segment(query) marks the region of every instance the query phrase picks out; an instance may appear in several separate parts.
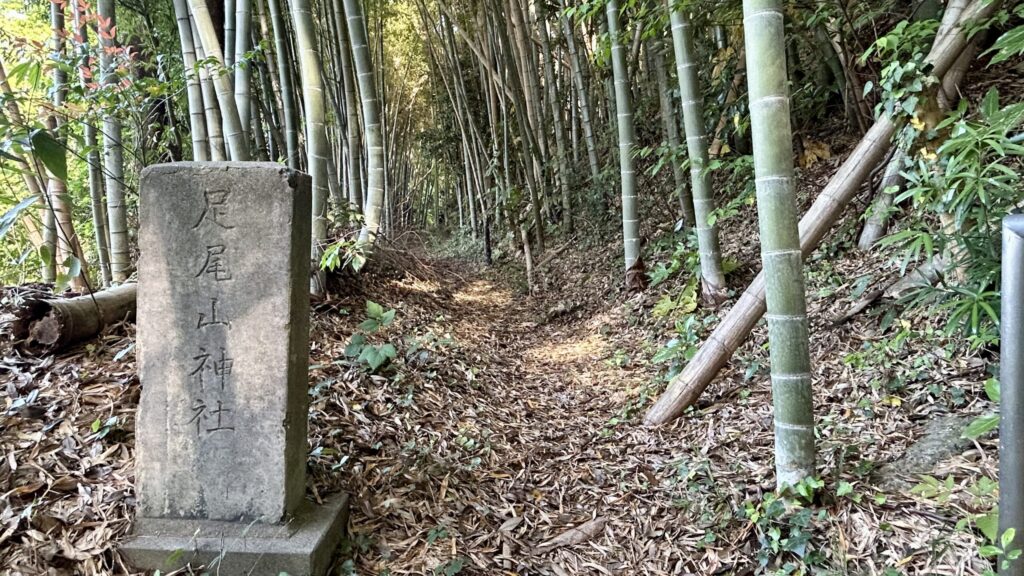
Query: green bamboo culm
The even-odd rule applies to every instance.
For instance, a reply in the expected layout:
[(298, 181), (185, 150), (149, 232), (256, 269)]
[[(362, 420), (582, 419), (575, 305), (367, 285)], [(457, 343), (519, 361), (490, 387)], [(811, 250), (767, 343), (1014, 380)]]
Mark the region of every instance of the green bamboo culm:
[(294, 170), (300, 170), (299, 152), (298, 117), (295, 95), (289, 71), (292, 61), (291, 55), (293, 50), (288, 34), (284, 18), (281, 11), (280, 0), (267, 0), (267, 6), (270, 14), (278, 63), (277, 69), (282, 103), (282, 115), (284, 120), (285, 160), (287, 165)]
[(615, 104), (617, 119), (621, 185), (623, 236), (627, 285), (630, 273), (639, 263), (639, 224), (637, 207), (636, 181), (632, 154), (635, 138), (629, 81), (625, 52), (620, 39), (619, 9), (617, 0), (609, 0), (606, 6), (606, 12), (611, 49), (614, 82)]
[(812, 387), (810, 370), (809, 337), (795, 195), (792, 138), (784, 37), (784, 18), (781, 0), (743, 0), (746, 56), (759, 223), (763, 265), (766, 279), (766, 296), (775, 427), (775, 448), (777, 483), (779, 489), (794, 485), (814, 474), (815, 458)]
[(363, 208), (364, 225), (359, 235), (359, 242), (371, 244), (375, 244), (380, 226), (382, 208), (384, 197), (384, 145), (381, 124), (380, 109), (374, 71), (367, 40), (367, 34), (365, 21), (360, 0), (344, 0), (344, 6), (347, 17), (349, 35), (363, 112), (365, 149), (367, 154), (366, 176), (367, 190), (366, 201)]
[[(209, 70), (216, 92), (216, 98), (219, 104), (224, 128), (224, 136), (227, 140), (232, 161), (249, 161), (251, 157), (248, 143), (242, 131), (242, 125), (235, 102), (233, 82), (226, 68)], [(221, 67), (225, 66), (224, 53), (221, 48), (219, 36), (212, 20), (206, 0), (189, 0), (189, 5), (205, 55)], [(112, 257), (114, 247), (112, 242)], [(227, 20), (233, 22), (232, 18)]]
[(690, 168), (694, 221), (694, 226), (697, 233), (699, 257), (702, 277), (702, 289), (705, 300), (718, 304), (726, 299), (726, 285), (721, 259), (717, 226), (709, 223), (715, 206), (710, 173), (705, 169), (708, 162), (708, 147), (702, 100), (693, 48), (692, 31), (688, 16), (678, 8), (673, 8), (670, 17), (681, 102)]
[(321, 62), (317, 49), (314, 23), (309, 0), (289, 0), (289, 4), (296, 43), (296, 56), (300, 66), (301, 85), (303, 96), (306, 130), (307, 169), (311, 177), (312, 197), (312, 225), (311, 252), (313, 273), (310, 280), (311, 294), (322, 295), (325, 289), (325, 276), (320, 267), (322, 248), (327, 236), (328, 170), (327, 164), (330, 160), (330, 147), (326, 130), (326, 117), (321, 70)]

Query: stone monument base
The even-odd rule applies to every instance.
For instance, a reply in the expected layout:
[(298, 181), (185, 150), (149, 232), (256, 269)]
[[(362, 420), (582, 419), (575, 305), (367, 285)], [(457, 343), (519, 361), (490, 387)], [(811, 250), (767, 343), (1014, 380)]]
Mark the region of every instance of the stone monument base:
[(208, 572), (222, 576), (278, 576), (283, 573), (293, 576), (320, 576), (326, 572), (333, 554), (345, 533), (348, 515), (348, 496), (343, 494), (329, 499), (320, 507), (306, 502), (291, 521), (274, 525), (252, 523), (183, 519), (137, 518), (133, 535), (121, 546), (121, 551), (135, 568), (165, 573), (191, 564), (194, 568), (204, 564)]

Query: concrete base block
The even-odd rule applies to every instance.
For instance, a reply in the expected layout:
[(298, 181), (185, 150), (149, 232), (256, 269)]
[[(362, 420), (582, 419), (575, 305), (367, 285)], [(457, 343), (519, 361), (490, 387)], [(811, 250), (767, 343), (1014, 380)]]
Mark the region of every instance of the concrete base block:
[(292, 520), (274, 525), (251, 523), (182, 519), (137, 518), (133, 535), (122, 546), (121, 551), (135, 568), (151, 571), (159, 570), (164, 573), (190, 565), (195, 568), (205, 564), (207, 572), (221, 576), (279, 576), (282, 572), (292, 576), (322, 576), (328, 568), (332, 555), (345, 533), (348, 514), (348, 495), (340, 495), (330, 499), (321, 507), (306, 502)]

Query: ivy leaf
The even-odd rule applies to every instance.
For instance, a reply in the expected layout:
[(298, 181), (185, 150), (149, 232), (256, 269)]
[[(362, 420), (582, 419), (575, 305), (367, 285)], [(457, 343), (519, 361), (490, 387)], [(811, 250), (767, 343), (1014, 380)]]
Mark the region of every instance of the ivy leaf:
[(378, 320), (382, 318), (384, 311), (382, 306), (372, 301), (367, 301), (367, 314), (370, 318)]
[(836, 495), (840, 497), (853, 493), (853, 486), (850, 482), (841, 481), (837, 489)]
[(63, 181), (67, 181), (67, 168), (66, 151), (65, 147), (52, 136), (48, 130), (38, 129), (31, 133), (30, 138), (34, 152), (48, 170), (58, 179)]

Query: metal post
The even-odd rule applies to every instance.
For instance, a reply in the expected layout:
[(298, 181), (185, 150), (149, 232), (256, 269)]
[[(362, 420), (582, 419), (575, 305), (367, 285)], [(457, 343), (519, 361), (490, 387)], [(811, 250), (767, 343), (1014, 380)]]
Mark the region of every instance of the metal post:
[[(1000, 538), (1010, 528), (1015, 529), (1015, 538), (1003, 549), (1007, 551), (1024, 548), (1024, 446), (1021, 441), (1024, 430), (1024, 215), (1011, 215), (1003, 220), (1002, 253), (1000, 387), (1001, 406), (999, 456), (999, 483), (1000, 489), (999, 532)], [(1024, 559), (1011, 560), (1006, 569), (1001, 568), (1004, 558), (1000, 557), (999, 575), (1004, 576), (1024, 576)]]

